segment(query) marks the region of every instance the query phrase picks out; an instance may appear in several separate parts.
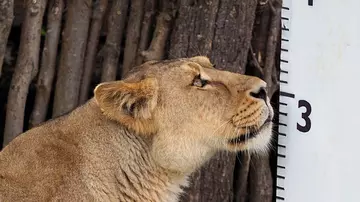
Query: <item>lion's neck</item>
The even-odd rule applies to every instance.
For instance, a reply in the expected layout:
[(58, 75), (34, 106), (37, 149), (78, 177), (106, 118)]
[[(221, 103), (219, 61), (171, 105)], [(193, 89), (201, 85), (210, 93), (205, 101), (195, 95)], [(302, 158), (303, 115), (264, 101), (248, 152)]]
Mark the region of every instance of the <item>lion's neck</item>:
[[(116, 174), (117, 181), (120, 189), (127, 195), (132, 195), (131, 199), (138, 201), (161, 201), (168, 202), (177, 201), (178, 197), (182, 192), (182, 186), (187, 186), (187, 176), (184, 174), (174, 172), (164, 169), (155, 162), (150, 154), (150, 144), (151, 140), (140, 138), (140, 136), (126, 130), (125, 129), (124, 138), (128, 142), (133, 144), (129, 152), (132, 152), (134, 158), (129, 161), (126, 165), (122, 161), (118, 162), (121, 164), (121, 169)], [(120, 188), (128, 186), (125, 190)], [(130, 198), (125, 201), (131, 201)]]
[(157, 170), (146, 169), (140, 168), (127, 168), (119, 171), (116, 175), (117, 185), (121, 193), (124, 197), (122, 201), (138, 201), (171, 202), (176, 202), (183, 191), (181, 186), (187, 186), (187, 180), (185, 176), (171, 176), (167, 175), (168, 173)]
[[(183, 192), (182, 187), (187, 186), (187, 175), (169, 171), (156, 164), (150, 154), (150, 146), (151, 140), (147, 140), (139, 137), (126, 130), (122, 129), (120, 134), (113, 134), (115, 135), (99, 145), (98, 152), (93, 153), (96, 157), (93, 156), (88, 159), (97, 159), (97, 162), (91, 162), (91, 166), (98, 166), (94, 169), (99, 171), (92, 176), (91, 183), (98, 185), (89, 188), (96, 196), (105, 200), (110, 200), (114, 199), (122, 201), (140, 201), (173, 202), (178, 201), (179, 195)], [(103, 127), (109, 127), (109, 130), (115, 130), (111, 124)], [(97, 141), (103, 141), (98, 138)]]

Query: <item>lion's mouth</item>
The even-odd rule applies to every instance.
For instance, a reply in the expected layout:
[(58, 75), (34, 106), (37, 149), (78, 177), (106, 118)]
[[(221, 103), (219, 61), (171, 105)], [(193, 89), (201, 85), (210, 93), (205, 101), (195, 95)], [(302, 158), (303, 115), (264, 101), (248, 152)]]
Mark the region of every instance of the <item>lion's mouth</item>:
[(255, 138), (258, 134), (262, 132), (262, 130), (273, 120), (269, 117), (260, 127), (260, 128), (257, 129), (253, 127), (248, 128), (249, 133), (245, 134), (241, 134), (241, 135), (235, 138), (233, 138), (228, 141), (230, 145), (231, 144), (237, 144), (244, 143), (249, 140)]

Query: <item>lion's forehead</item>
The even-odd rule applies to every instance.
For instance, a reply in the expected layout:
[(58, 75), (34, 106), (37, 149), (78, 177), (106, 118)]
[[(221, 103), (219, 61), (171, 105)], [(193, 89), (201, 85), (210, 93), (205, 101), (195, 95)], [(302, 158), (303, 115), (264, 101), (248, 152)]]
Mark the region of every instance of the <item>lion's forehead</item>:
[(203, 56), (195, 56), (197, 57), (185, 58), (170, 59), (158, 61), (149, 61), (139, 66), (134, 67), (126, 77), (129, 78), (141, 77), (152, 76), (156, 73), (156, 74), (163, 73), (170, 69), (172, 69), (176, 70), (176, 67), (180, 67), (182, 65), (187, 63), (192, 62), (199, 64), (201, 67), (208, 68), (213, 68), (213, 65), (207, 57)]

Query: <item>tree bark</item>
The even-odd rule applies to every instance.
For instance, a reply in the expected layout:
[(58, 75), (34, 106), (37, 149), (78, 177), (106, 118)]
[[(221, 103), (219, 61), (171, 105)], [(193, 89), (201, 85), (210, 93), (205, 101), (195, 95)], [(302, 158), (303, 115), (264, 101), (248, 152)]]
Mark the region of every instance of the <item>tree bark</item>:
[(264, 80), (267, 82), (268, 86), (268, 92), (270, 99), (274, 93), (279, 87), (279, 83), (277, 77), (279, 71), (276, 70), (276, 66), (275, 61), (279, 36), (280, 32), (281, 20), (281, 5), (282, 3), (277, 0), (269, 0), (269, 4), (271, 11), (271, 16), (270, 27), (268, 31), (268, 36), (266, 50), (266, 55), (264, 71)]
[(278, 49), (281, 19), (281, 2), (274, 0), (270, 0), (265, 3), (258, 5), (258, 13), (254, 27), (253, 33), (254, 37), (252, 41), (252, 46), (250, 50), (251, 57), (248, 69), (248, 73), (259, 77), (263, 79), (267, 82), (268, 92), (269, 97), (271, 98), (274, 92), (278, 89), (279, 85), (277, 76), (279, 72), (277, 69), (276, 60), (276, 54)]
[(6, 51), (6, 48), (8, 37), (10, 33), (11, 27), (13, 20), (14, 16), (13, 12), (14, 2), (13, 0), (2, 0), (4, 1), (0, 3), (0, 76), (1, 78), (2, 68), (3, 62)]
[(96, 5), (94, 5), (92, 20), (89, 34), (89, 38), (87, 46), (85, 58), (84, 67), (80, 92), (79, 103), (81, 104), (85, 103), (88, 99), (89, 93), (89, 89), (93, 71), (94, 69), (95, 60), (97, 51), (98, 42), (103, 22), (103, 18), (105, 13), (106, 7), (107, 9), (108, 0), (99, 0)]
[(41, 65), (36, 87), (36, 94), (34, 106), (31, 116), (30, 121), (30, 128), (41, 123), (46, 120), (46, 118), (53, 82), (55, 75), (59, 38), (60, 38), (61, 26), (62, 15), (64, 4), (63, 0), (50, 0), (48, 12), (47, 17), (47, 28), (44, 48), (43, 48)]
[(269, 159), (269, 155), (262, 154), (261, 156), (259, 155), (260, 156), (253, 155), (251, 159), (250, 165), (249, 178), (249, 202), (272, 202), (272, 197), (273, 191), (272, 187), (273, 185), (271, 172)]
[(23, 132), (25, 106), (28, 92), (28, 89), (33, 76), (33, 72), (36, 72), (38, 65), (40, 39), (42, 20), (47, 1), (46, 0), (32, 1), (28, 0), (26, 4), (25, 19), (23, 23), (22, 28), (19, 51), (14, 73), (11, 82), (10, 90), (8, 96), (5, 128), (3, 145), (6, 145), (19, 134)]
[(249, 170), (250, 166), (251, 156), (249, 153), (245, 152), (243, 153), (239, 153), (237, 157), (237, 161), (235, 166), (234, 179), (234, 196), (233, 201), (236, 202), (247, 202), (248, 200), (248, 180)]
[(144, 62), (143, 58), (140, 53), (146, 50), (149, 44), (150, 39), (150, 32), (152, 25), (154, 14), (155, 14), (156, 0), (146, 0), (144, 7), (144, 14), (142, 23), (141, 28), (140, 40), (139, 42), (136, 60), (136, 65), (139, 65), (143, 63)]
[(135, 61), (137, 54), (138, 45), (140, 37), (141, 27), (143, 17), (144, 1), (145, 0), (132, 0), (131, 3), (131, 8), (127, 29), (126, 40), (125, 42), (124, 57), (122, 69), (122, 75), (126, 75), (129, 70), (135, 65)]
[(195, 55), (201, 55), (210, 56), (211, 51), (216, 27), (216, 19), (218, 12), (220, 0), (201, 1), (197, 3), (191, 0), (181, 0), (179, 5), (177, 17), (175, 21), (175, 25), (173, 29), (170, 44), (169, 58), (173, 58), (184, 57), (189, 57)]
[(58, 71), (55, 94), (53, 113), (53, 117), (56, 117), (66, 113), (72, 110), (78, 106), (79, 95), (82, 71), (85, 51), (91, 14), (92, 0), (78, 0), (74, 1), (69, 1), (65, 27), (62, 39), (63, 43), (62, 43), (60, 63)]
[[(250, 0), (242, 1), (223, 0), (220, 4), (216, 25), (215, 36), (213, 42), (213, 49), (212, 56), (217, 68), (224, 69), (234, 72), (245, 74), (245, 70), (247, 61), (248, 51), (252, 37), (252, 31), (255, 18), (255, 14), (257, 3), (258, 2)], [(225, 60), (223, 56), (227, 56)]]
[[(180, 2), (180, 5), (171, 38), (169, 54), (169, 58), (188, 57), (196, 55), (205, 55), (209, 56), (218, 69), (226, 70), (239, 73), (244, 73), (247, 59), (248, 49), (250, 45), (253, 24), (255, 17), (256, 1), (248, 0), (242, 2), (226, 0), (198, 1), (185, 0)], [(219, 153), (205, 166), (200, 170), (192, 175), (192, 185), (182, 197), (182, 201), (217, 201), (228, 201), (233, 200), (233, 177), (235, 164), (236, 154), (228, 153)]]
[(128, 4), (128, 0), (114, 0), (111, 9), (108, 20), (108, 26), (109, 30), (107, 36), (105, 44), (102, 51), (102, 55), (104, 55), (103, 67), (102, 71), (101, 82), (112, 81), (116, 79), (117, 68), (119, 59), (120, 51), (120, 46), (122, 41), (123, 31), (127, 14)]

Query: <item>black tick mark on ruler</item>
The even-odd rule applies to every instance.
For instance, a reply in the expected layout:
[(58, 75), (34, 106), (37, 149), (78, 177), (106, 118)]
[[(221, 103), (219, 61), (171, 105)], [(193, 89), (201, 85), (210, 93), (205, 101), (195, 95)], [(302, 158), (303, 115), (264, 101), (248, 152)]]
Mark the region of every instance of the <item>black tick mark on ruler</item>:
[(285, 169), (285, 166), (277, 165), (277, 168), (284, 169)]
[(280, 96), (290, 97), (291, 98), (295, 98), (295, 95), (294, 94), (281, 91), (280, 92)]
[(308, 4), (309, 6), (313, 6), (313, 0), (308, 0)]

